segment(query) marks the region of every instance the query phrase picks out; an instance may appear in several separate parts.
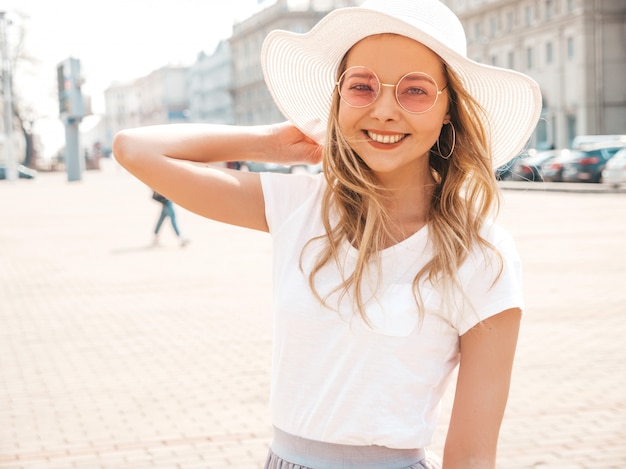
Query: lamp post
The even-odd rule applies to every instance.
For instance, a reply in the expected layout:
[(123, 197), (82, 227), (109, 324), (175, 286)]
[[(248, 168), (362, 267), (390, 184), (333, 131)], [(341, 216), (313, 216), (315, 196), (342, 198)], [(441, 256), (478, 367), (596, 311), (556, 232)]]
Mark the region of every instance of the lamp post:
[(68, 181), (76, 181), (81, 180), (84, 167), (84, 162), (79, 153), (79, 125), (84, 115), (84, 106), (82, 94), (80, 87), (82, 83), (82, 79), (80, 75), (80, 60), (71, 57), (58, 64), (57, 70), (60, 116), (65, 128), (66, 139), (65, 156), (65, 163)]
[(6, 167), (6, 179), (12, 181), (17, 180), (17, 166), (14, 159), (12, 138), (13, 120), (10, 60), (8, 56), (7, 33), (7, 23), (6, 12), (0, 10), (0, 38), (2, 49), (2, 65), (3, 87), (4, 119), (4, 152)]

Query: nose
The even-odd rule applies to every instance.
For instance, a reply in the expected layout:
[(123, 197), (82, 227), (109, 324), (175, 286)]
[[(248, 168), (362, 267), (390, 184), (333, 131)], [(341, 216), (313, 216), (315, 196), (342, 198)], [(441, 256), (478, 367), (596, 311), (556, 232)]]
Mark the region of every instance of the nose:
[(395, 94), (395, 85), (380, 83), (381, 88), (377, 98), (372, 105), (372, 116), (380, 120), (391, 120), (395, 119), (400, 111), (400, 107)]

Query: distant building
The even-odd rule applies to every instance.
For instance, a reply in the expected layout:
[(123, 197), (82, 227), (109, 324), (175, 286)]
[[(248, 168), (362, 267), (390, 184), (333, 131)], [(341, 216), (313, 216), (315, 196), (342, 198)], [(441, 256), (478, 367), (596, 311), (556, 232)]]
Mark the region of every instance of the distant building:
[(626, 0), (443, 0), (460, 18), (466, 31), (469, 57), (482, 63), (514, 69), (532, 76), (540, 86), (544, 100), (541, 120), (530, 145), (536, 147), (569, 147), (575, 135), (594, 134), (622, 134), (626, 133), (626, 15)]
[(103, 142), (104, 146), (110, 146), (112, 138), (118, 131), (127, 128), (150, 125), (183, 122), (187, 121), (189, 102), (187, 91), (187, 67), (165, 66), (148, 75), (126, 83), (112, 85), (105, 90), (105, 105), (109, 139)]
[(109, 137), (106, 141), (105, 145), (110, 146), (114, 135), (121, 130), (140, 126), (141, 122), (139, 112), (139, 91), (134, 81), (126, 83), (115, 83), (105, 90), (105, 101), (106, 119)]
[(139, 118), (141, 125), (147, 125), (182, 122), (186, 122), (189, 103), (189, 99), (187, 91), (187, 79), (188, 67), (165, 66), (137, 80), (134, 85), (138, 88)]
[(189, 122), (209, 122), (223, 124), (235, 124), (232, 90), (233, 85), (232, 62), (232, 56), (230, 50), (230, 45), (227, 40), (223, 40), (218, 45), (214, 53), (208, 56), (205, 52), (199, 53), (196, 61), (188, 70), (187, 82), (189, 109)]
[[(483, 63), (517, 70), (533, 77), (539, 84), (544, 98), (542, 116), (529, 145), (536, 148), (567, 147), (577, 134), (626, 134), (626, 47), (626, 0), (443, 0), (461, 19), (467, 35), (469, 57)], [(164, 67), (129, 84), (112, 86), (106, 93), (107, 115), (112, 135), (122, 128), (150, 124), (187, 121), (250, 125), (279, 122), (284, 119), (271, 97), (263, 78), (260, 60), (262, 43), (270, 30), (281, 29), (305, 33), (334, 8), (361, 5), (362, 0), (259, 0), (259, 10), (234, 26), (231, 37), (221, 42), (212, 54), (200, 53), (191, 68)]]
[(234, 26), (230, 42), (233, 61), (233, 93), (235, 122), (241, 125), (253, 125), (279, 122), (285, 119), (275, 105), (264, 81), (260, 60), (262, 44), (266, 36), (271, 30), (280, 29), (303, 33), (309, 31), (318, 21), (332, 10), (342, 7), (359, 5), (363, 0), (275, 0), (274, 2), (266, 1), (267, 6), (252, 16)]

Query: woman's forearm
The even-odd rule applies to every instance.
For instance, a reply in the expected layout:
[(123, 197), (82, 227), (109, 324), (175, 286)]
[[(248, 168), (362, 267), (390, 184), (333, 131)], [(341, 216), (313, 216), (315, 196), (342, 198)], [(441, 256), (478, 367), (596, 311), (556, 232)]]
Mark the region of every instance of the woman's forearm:
[(124, 166), (160, 156), (201, 163), (212, 163), (242, 160), (265, 161), (272, 152), (273, 142), (273, 126), (250, 126), (246, 127), (208, 124), (167, 124), (123, 130), (116, 135), (113, 144), (113, 152), (117, 160)]

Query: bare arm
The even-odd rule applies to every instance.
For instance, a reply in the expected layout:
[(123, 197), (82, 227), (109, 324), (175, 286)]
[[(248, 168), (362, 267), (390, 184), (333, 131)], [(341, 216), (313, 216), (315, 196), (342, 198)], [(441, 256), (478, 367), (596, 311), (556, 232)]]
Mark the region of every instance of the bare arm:
[(178, 124), (151, 126), (120, 131), (115, 137), (113, 144), (113, 153), (117, 161), (132, 174), (152, 188), (190, 211), (214, 220), (263, 231), (268, 231), (264, 210), (264, 203), (259, 174), (238, 171), (209, 165), (213, 163), (242, 160), (252, 161), (301, 162), (316, 163), (320, 157), (320, 147), (290, 124), (283, 123), (275, 125), (244, 127), (204, 124)]
[(443, 469), (495, 469), (498, 436), (508, 396), (513, 362), (519, 329), (521, 312), (517, 308), (504, 311), (488, 319), (471, 329), (461, 337), (461, 357), (457, 385), (451, 419), (444, 451)]

